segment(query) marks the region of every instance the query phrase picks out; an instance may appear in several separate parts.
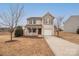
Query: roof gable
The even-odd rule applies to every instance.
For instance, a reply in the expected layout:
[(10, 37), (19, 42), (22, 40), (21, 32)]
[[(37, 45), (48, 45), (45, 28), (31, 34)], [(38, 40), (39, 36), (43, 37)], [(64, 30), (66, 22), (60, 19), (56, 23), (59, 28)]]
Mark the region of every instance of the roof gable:
[(53, 18), (54, 19), (55, 18), (52, 14), (51, 15), (48, 11), (43, 17), (49, 16)]
[(76, 16), (77, 15), (69, 17), (69, 19), (64, 23), (64, 27), (66, 24), (66, 26), (70, 25), (74, 26), (72, 25), (79, 26), (79, 16), (78, 15)]
[(75, 20), (79, 20), (79, 15), (74, 15), (76, 16), (70, 16), (66, 22), (65, 20), (65, 23), (63, 24), (65, 24), (72, 20), (73, 21), (75, 22), (73, 23), (77, 22), (79, 22)]

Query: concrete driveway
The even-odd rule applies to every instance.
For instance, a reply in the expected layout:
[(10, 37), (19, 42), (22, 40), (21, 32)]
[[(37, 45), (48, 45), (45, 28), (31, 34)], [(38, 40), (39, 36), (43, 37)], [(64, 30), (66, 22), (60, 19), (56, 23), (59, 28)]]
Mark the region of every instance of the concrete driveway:
[(74, 43), (72, 43), (61, 38), (60, 38), (53, 36), (45, 36), (45, 40), (46, 40), (50, 48), (51, 48), (55, 55), (60, 56), (79, 56), (79, 45), (78, 45)]

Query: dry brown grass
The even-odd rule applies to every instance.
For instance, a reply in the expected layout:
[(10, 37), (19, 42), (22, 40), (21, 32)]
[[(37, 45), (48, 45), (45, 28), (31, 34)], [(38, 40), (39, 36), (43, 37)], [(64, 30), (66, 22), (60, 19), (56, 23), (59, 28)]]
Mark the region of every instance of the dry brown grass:
[(8, 56), (6, 55), (13, 56), (20, 56), (20, 55), (24, 56), (28, 56), (32, 55), (30, 56), (36, 55), (37, 57), (37, 55), (41, 56), (39, 55), (43, 56), (54, 55), (50, 48), (49, 47), (46, 42), (43, 38), (33, 38), (27, 37), (29, 38), (23, 37), (13, 38), (13, 39), (18, 41), (6, 43), (4, 42), (7, 41), (10, 39), (9, 35), (1, 35), (0, 38), (0, 55), (3, 56), (3, 55)]
[(64, 39), (74, 43), (79, 44), (79, 34), (72, 33), (66, 32), (60, 32), (60, 37), (64, 38)]

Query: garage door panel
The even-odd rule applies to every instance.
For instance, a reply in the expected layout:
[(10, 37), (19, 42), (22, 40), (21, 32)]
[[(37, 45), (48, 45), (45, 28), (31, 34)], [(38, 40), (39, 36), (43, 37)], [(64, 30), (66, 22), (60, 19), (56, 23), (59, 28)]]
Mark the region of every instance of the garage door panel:
[(44, 30), (44, 35), (52, 35), (52, 30)]

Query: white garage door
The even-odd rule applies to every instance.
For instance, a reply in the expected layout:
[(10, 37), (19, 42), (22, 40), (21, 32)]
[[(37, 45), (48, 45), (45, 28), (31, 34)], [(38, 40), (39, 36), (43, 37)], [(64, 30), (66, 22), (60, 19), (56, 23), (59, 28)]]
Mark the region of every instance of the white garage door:
[(52, 33), (53, 35), (52, 30), (44, 30), (44, 35), (52, 35)]

